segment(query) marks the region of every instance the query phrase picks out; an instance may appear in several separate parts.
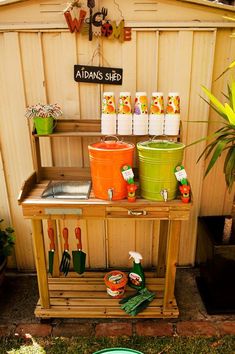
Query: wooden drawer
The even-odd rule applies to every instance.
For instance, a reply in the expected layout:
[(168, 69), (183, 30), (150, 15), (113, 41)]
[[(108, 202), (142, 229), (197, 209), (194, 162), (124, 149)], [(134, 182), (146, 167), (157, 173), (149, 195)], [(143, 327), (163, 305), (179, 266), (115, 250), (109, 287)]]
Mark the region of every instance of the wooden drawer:
[(66, 217), (67, 218), (73, 218), (77, 217), (82, 218), (92, 217), (94, 218), (98, 217), (100, 218), (105, 217), (105, 208), (102, 206), (96, 206), (92, 205), (86, 206), (82, 205), (67, 207), (57, 206), (35, 206), (23, 205), (23, 213), (24, 217), (37, 218), (48, 218), (52, 216), (53, 219), (62, 218)]
[(109, 218), (123, 218), (150, 219), (156, 219), (154, 218), (163, 219), (168, 219), (170, 210), (169, 207), (139, 207), (131, 206), (129, 207), (106, 207), (106, 217)]

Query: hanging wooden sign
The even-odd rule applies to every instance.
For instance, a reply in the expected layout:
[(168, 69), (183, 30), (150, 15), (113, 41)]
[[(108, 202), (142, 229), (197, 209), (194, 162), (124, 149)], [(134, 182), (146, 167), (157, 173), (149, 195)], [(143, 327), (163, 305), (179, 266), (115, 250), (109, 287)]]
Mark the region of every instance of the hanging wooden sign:
[(121, 68), (102, 67), (98, 66), (97, 66), (96, 66), (74, 65), (74, 79), (76, 82), (80, 82), (95, 83), (102, 84), (121, 85), (122, 83), (123, 69)]
[(67, 23), (69, 29), (71, 33), (78, 32), (82, 34), (88, 35), (90, 42), (94, 36), (99, 37), (104, 37), (113, 40), (118, 39), (122, 44), (122, 42), (131, 40), (131, 27), (125, 27), (124, 20), (123, 18), (118, 24), (116, 21), (112, 20), (107, 17), (108, 13), (108, 9), (103, 7), (100, 11), (98, 11), (93, 14), (93, 9), (95, 5), (95, 0), (88, 0), (87, 4), (89, 9), (89, 12), (83, 9), (81, 4), (79, 0), (75, 0), (71, 3), (70, 3), (64, 11), (64, 16)]

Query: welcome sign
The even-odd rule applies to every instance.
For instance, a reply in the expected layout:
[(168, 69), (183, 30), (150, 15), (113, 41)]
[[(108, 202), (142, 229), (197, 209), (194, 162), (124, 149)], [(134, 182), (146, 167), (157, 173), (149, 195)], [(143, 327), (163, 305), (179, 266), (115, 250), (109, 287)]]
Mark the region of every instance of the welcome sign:
[(74, 80), (77, 82), (81, 82), (94, 83), (103, 84), (120, 85), (122, 84), (123, 70), (122, 68), (114, 68), (108, 67), (92, 66), (78, 65), (74, 65)]

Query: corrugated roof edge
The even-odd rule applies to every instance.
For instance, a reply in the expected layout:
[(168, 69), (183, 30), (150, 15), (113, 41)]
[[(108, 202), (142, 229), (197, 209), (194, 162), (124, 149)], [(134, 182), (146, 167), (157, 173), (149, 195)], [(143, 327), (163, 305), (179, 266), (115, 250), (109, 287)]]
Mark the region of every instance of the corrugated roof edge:
[(28, 1), (31, 1), (29, 0), (0, 0), (0, 6), (10, 5), (16, 3)]
[[(190, 3), (203, 6), (215, 8), (227, 10), (233, 12), (235, 12), (235, 6), (223, 4), (220, 4), (208, 1), (209, 0), (175, 0), (181, 2)], [(16, 3), (28, 1), (31, 1), (29, 0), (0, 0), (0, 6), (4, 6), (9, 5)]]
[(178, 0), (176, 1), (191, 3), (198, 5), (200, 5), (210, 7), (221, 9), (224, 9), (235, 12), (235, 6), (231, 5), (222, 4), (211, 2), (207, 0)]

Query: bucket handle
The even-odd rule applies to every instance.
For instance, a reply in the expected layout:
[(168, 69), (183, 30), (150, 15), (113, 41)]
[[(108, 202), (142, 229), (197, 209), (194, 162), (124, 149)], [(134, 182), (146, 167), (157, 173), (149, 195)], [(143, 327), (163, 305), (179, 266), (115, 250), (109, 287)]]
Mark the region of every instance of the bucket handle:
[(162, 137), (162, 135), (155, 135), (148, 140), (150, 141), (155, 141), (153, 140), (158, 137), (162, 138), (158, 140), (160, 141), (170, 142), (174, 142), (174, 140), (172, 139), (167, 139), (163, 140)]
[(113, 135), (108, 135), (106, 136), (102, 139), (100, 140), (105, 141), (106, 141), (107, 138), (114, 138), (116, 141), (117, 143), (119, 140), (119, 138), (117, 136)]
[(162, 136), (158, 135), (155, 135), (148, 140), (153, 141), (155, 138), (160, 137)]

